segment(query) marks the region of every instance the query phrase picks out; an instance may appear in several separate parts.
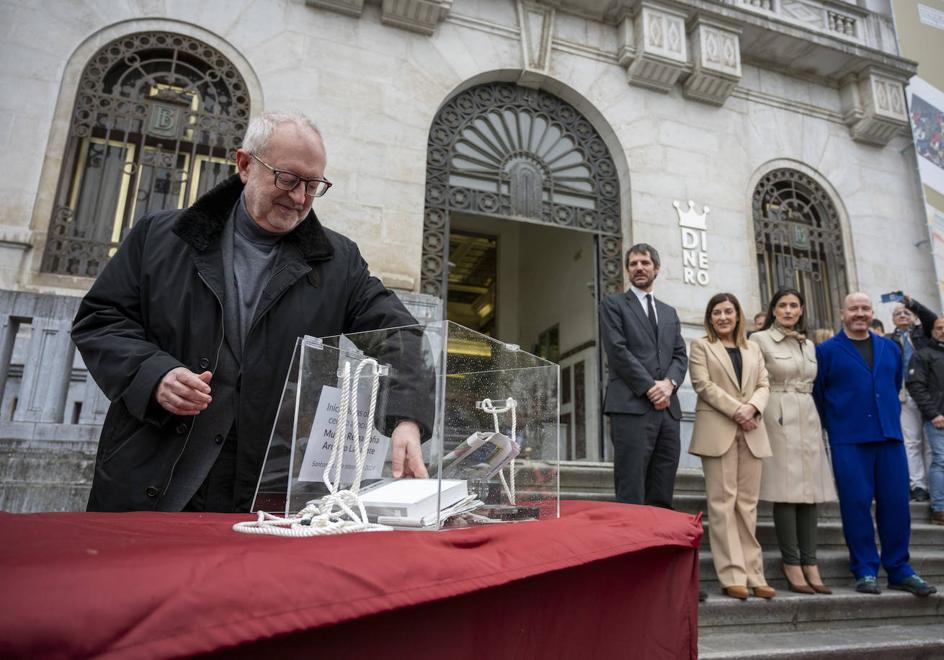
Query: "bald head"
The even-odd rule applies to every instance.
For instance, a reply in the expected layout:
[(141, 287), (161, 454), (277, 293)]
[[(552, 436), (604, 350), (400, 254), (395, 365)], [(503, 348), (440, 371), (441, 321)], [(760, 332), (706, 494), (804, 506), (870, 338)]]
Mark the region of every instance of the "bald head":
[(851, 292), (844, 299), (841, 312), (842, 321), (846, 334), (852, 339), (866, 339), (869, 335), (869, 328), (874, 316), (871, 299), (868, 295), (862, 292)]
[(843, 309), (847, 308), (851, 303), (864, 301), (864, 302), (871, 306), (871, 299), (866, 293), (859, 291), (851, 292), (846, 295), (843, 300)]

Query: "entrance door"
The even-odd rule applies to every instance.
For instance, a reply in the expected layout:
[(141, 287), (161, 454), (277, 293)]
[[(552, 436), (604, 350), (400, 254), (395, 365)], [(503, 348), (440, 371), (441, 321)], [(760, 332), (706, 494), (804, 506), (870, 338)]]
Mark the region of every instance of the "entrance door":
[(594, 236), (590, 233), (513, 220), (458, 214), (451, 215), (449, 265), (446, 318), (505, 342), (518, 344), (525, 350), (561, 365), (561, 386), (562, 460), (601, 460), (598, 343), (596, 292), (596, 265)]

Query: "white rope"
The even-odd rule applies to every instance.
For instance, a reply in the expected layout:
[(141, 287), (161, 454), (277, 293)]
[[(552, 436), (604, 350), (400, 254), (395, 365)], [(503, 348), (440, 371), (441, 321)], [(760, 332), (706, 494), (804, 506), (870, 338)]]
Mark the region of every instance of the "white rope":
[[(481, 408), (484, 412), (492, 414), (493, 418), (495, 433), (500, 433), (500, 428), (498, 415), (511, 411), (511, 433), (510, 437), (515, 446), (517, 446), (516, 429), (516, 411), (517, 403), (514, 398), (509, 397), (505, 400), (504, 405), (495, 405), (491, 399), (486, 398), (481, 403)], [(506, 481), (503, 469), (499, 471), (499, 475), (501, 483), (511, 505), (516, 505), (515, 468), (516, 460), (513, 455), (509, 463), (509, 476), (510, 484)]]
[[(330, 493), (317, 500), (312, 500), (296, 515), (283, 518), (259, 511), (257, 520), (237, 523), (232, 527), (236, 532), (291, 537), (305, 537), (371, 531), (389, 531), (392, 527), (369, 522), (365, 508), (359, 498), (359, 490), (374, 425), (380, 378), (379, 366), (376, 360), (368, 358), (359, 363), (352, 376), (349, 362), (345, 362), (342, 370), (338, 419), (331, 453), (322, 477)], [(362, 371), (369, 365), (373, 369), (368, 412), (363, 436), (360, 435), (357, 394)], [(344, 447), (350, 414), (356, 467), (353, 481), (349, 489), (340, 489)]]

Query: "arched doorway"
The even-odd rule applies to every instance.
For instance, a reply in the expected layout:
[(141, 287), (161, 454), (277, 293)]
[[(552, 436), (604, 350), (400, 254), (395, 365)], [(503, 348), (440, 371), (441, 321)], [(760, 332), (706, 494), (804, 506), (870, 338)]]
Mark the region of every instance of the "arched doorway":
[(766, 173), (754, 188), (752, 204), (759, 280), (762, 304), (765, 309), (773, 294), (782, 287), (794, 287), (806, 297), (806, 319), (809, 330), (821, 328), (834, 330), (839, 326), (838, 311), (848, 288), (841, 224), (836, 206), (824, 188), (809, 175), (791, 168), (779, 168)]
[(245, 82), (233, 64), (216, 49), (190, 36), (168, 32), (138, 32), (115, 39), (98, 50), (85, 66), (79, 83), (42, 265), (44, 272), (91, 277), (96, 276), (135, 221), (147, 212), (186, 206), (235, 171), (234, 153), (240, 144), (249, 119), (250, 100)]
[(599, 411), (600, 354), (595, 306), (601, 296), (622, 290), (619, 181), (615, 164), (597, 129), (570, 104), (546, 92), (497, 81), (473, 87), (451, 98), (438, 112), (431, 127), (428, 146), (421, 291), (443, 298), (448, 318), (561, 363), (561, 417), (566, 439), (562, 459), (602, 459)]

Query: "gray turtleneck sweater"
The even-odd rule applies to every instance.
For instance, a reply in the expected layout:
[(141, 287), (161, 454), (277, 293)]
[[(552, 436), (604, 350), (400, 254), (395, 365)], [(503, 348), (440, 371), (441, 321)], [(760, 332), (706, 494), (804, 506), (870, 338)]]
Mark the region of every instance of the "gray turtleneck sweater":
[(239, 334), (237, 352), (241, 354), (252, 321), (255, 315), (257, 304), (271, 273), (272, 267), (276, 260), (283, 235), (269, 232), (261, 228), (252, 218), (246, 209), (244, 197), (241, 197), (234, 212), (233, 233), (233, 282), (234, 286), (232, 299), (235, 305), (226, 305), (232, 309), (226, 312), (235, 314), (234, 322)]

